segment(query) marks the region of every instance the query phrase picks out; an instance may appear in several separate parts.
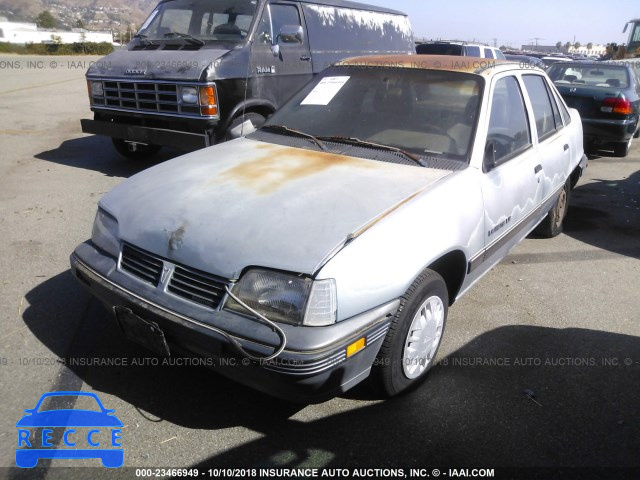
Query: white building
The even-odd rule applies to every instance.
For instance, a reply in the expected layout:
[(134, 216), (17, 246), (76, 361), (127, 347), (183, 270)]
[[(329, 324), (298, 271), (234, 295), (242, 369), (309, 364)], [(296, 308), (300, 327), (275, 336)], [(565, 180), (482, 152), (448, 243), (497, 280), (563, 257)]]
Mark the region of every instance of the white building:
[(38, 43), (76, 43), (93, 42), (97, 43), (106, 42), (112, 44), (114, 39), (111, 31), (89, 31), (84, 29), (76, 28), (71, 31), (63, 31), (38, 28), (36, 24), (0, 21), (0, 42), (5, 42), (17, 44)]

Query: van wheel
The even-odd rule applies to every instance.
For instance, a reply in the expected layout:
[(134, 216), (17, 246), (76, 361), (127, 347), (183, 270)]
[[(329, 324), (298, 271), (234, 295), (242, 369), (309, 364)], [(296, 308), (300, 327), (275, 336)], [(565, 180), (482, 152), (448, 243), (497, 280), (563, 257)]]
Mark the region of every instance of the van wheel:
[(393, 320), (379, 353), (372, 371), (373, 380), (386, 396), (393, 396), (411, 387), (415, 387), (426, 378), (426, 374), (433, 367), (435, 358), (440, 345), (445, 326), (448, 308), (448, 296), (446, 284), (443, 279), (437, 272), (427, 269), (417, 278), (401, 299), (400, 307)]
[[(230, 124), (226, 131), (224, 139), (226, 141), (241, 137), (250, 133), (254, 130), (256, 130), (262, 126), (266, 120), (264, 116), (254, 112), (247, 112), (244, 116), (241, 114), (236, 117)], [(250, 122), (254, 129), (249, 131), (245, 128), (243, 132), (242, 125), (246, 122)]]
[(535, 230), (535, 233), (544, 238), (552, 238), (560, 234), (563, 229), (563, 222), (566, 216), (568, 209), (570, 195), (571, 185), (570, 186), (571, 179), (568, 179), (554, 205), (550, 210), (547, 215)]
[(112, 142), (118, 153), (127, 158), (135, 160), (142, 160), (151, 158), (157, 154), (160, 151), (161, 147), (157, 145), (132, 144), (120, 139), (112, 138)]
[(625, 157), (628, 155), (629, 151), (632, 142), (632, 138), (628, 142), (618, 143), (617, 142), (614, 146), (614, 152), (615, 156), (620, 157)]

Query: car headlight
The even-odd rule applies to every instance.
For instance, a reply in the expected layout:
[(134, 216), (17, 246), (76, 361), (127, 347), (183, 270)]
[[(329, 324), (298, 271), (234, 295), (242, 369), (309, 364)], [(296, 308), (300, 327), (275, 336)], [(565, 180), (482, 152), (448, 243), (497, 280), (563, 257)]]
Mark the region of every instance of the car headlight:
[(118, 237), (118, 224), (116, 219), (101, 209), (99, 208), (96, 215), (93, 227), (92, 236), (92, 242), (98, 247), (116, 258), (118, 257), (120, 249), (120, 243)]
[[(336, 323), (337, 305), (336, 285), (334, 279), (316, 280), (291, 274), (259, 269), (254, 269), (247, 272), (234, 287), (232, 291), (234, 295), (251, 308), (272, 321), (298, 325), (317, 326), (324, 326)], [(232, 298), (228, 298), (224, 308), (246, 315), (250, 312)]]
[(103, 83), (99, 81), (92, 81), (90, 87), (92, 96), (102, 97), (104, 94)]
[(199, 95), (197, 87), (182, 87), (181, 92), (181, 98), (183, 103), (194, 104), (198, 104), (199, 100)]

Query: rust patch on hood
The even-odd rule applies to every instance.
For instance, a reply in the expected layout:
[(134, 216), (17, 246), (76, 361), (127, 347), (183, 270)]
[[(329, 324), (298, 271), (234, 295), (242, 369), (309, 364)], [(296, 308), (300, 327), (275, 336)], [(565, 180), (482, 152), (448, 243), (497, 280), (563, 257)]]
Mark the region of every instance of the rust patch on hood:
[(265, 144), (256, 147), (256, 150), (265, 151), (254, 159), (240, 164), (222, 172), (208, 184), (221, 184), (232, 182), (244, 188), (252, 190), (258, 194), (265, 195), (273, 193), (288, 184), (297, 180), (315, 175), (336, 167), (354, 167), (360, 169), (368, 169), (382, 167), (381, 163), (370, 160), (323, 152), (312, 151), (300, 148), (272, 146)]

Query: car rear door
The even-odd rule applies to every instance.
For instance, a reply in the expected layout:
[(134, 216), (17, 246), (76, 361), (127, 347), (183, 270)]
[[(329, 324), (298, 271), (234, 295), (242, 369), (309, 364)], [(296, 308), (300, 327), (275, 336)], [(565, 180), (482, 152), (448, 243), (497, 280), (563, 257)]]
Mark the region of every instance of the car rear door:
[(536, 177), (541, 189), (542, 200), (538, 214), (539, 220), (544, 217), (563, 186), (570, 172), (571, 159), (574, 154), (575, 145), (572, 145), (569, 137), (565, 130), (560, 111), (552, 92), (546, 80), (542, 75), (534, 74), (524, 74), (522, 77), (527, 95), (524, 97), (527, 101), (534, 133), (534, 147), (538, 161), (535, 167)]

